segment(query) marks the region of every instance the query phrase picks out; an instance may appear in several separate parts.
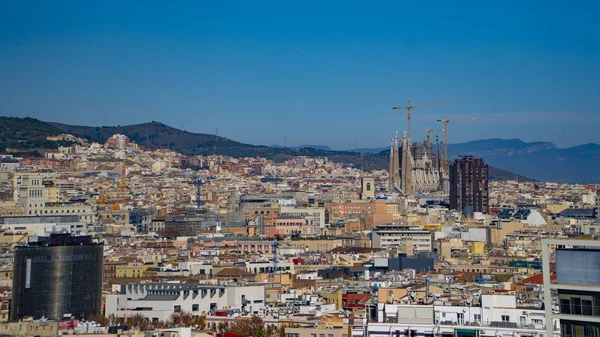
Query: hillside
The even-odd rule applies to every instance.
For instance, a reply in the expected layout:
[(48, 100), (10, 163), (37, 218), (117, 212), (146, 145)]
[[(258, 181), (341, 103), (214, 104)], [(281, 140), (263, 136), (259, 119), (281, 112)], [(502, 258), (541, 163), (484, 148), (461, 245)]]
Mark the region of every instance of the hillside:
[[(114, 134), (124, 134), (138, 144), (151, 148), (167, 148), (188, 155), (202, 155), (218, 154), (236, 157), (262, 157), (278, 161), (282, 161), (295, 156), (327, 157), (336, 162), (344, 163), (358, 167), (363, 166), (365, 170), (380, 169), (387, 169), (389, 164), (388, 153), (386, 148), (378, 153), (360, 153), (348, 151), (335, 151), (323, 146), (314, 146), (290, 148), (261, 146), (246, 144), (213, 135), (193, 133), (181, 130), (156, 122), (125, 126), (109, 126), (99, 127), (79, 126), (44, 122), (31, 118), (12, 118), (0, 117), (0, 150), (27, 151), (29, 155), (38, 155), (37, 150), (41, 152), (66, 144), (48, 141), (45, 137), (67, 133), (89, 140), (103, 143)], [(582, 164), (596, 167), (600, 153), (600, 145), (589, 144), (567, 149), (558, 149), (550, 143), (526, 143), (519, 140), (502, 140), (496, 139), (450, 145), (450, 155), (467, 154), (483, 157), (490, 166), (490, 180), (511, 180), (530, 181), (525, 176), (547, 181), (600, 181), (598, 174), (592, 175), (597, 171), (583, 170), (589, 174), (579, 176), (572, 163)], [(560, 161), (563, 157), (566, 165), (539, 164), (554, 160)], [(556, 173), (555, 167), (563, 171)]]
[(512, 180), (522, 182), (534, 182), (537, 180), (527, 177), (514, 173), (503, 170), (496, 167), (490, 166), (488, 164), (489, 168), (489, 179), (493, 181), (501, 181)]
[(86, 139), (89, 141), (103, 143), (114, 134), (122, 134), (127, 136), (132, 141), (149, 148), (166, 148), (178, 151), (185, 154), (204, 153), (211, 153), (214, 147), (231, 150), (238, 147), (248, 148), (246, 144), (239, 143), (225, 138), (213, 135), (193, 133), (173, 128), (158, 122), (151, 122), (147, 123), (124, 126), (108, 126), (96, 127), (69, 125), (57, 123), (48, 123), (66, 133), (72, 134)]
[[(127, 126), (107, 126), (99, 127), (77, 126), (55, 123), (48, 123), (63, 131), (91, 141), (103, 143), (114, 134), (122, 134), (128, 136), (130, 140), (150, 148), (168, 148), (189, 155), (205, 154), (203, 155), (217, 154), (235, 157), (262, 157), (279, 161), (296, 156), (321, 157), (327, 156), (333, 161), (357, 165), (361, 165), (361, 159), (359, 154), (351, 152), (337, 151), (307, 147), (288, 148), (263, 146), (246, 144), (213, 135), (193, 133), (177, 129), (158, 122), (147, 123)], [(385, 162), (385, 158), (380, 158), (376, 155), (371, 158), (365, 158), (364, 165), (365, 169), (374, 169), (379, 167)]]
[(50, 124), (31, 118), (0, 117), (0, 152), (9, 152), (31, 151), (39, 149), (48, 149), (57, 148), (58, 145), (67, 145), (64, 143), (59, 143), (46, 140), (47, 136), (54, 136), (63, 133), (60, 129)]
[[(366, 153), (361, 156), (358, 152), (342, 151), (335, 151), (326, 146), (319, 146), (315, 145), (286, 148), (278, 146), (261, 146), (246, 144), (213, 135), (193, 133), (181, 130), (156, 122), (142, 124), (126, 126), (99, 127), (76, 126), (54, 123), (49, 123), (65, 132), (73, 134), (91, 141), (104, 142), (114, 134), (123, 134), (127, 136), (133, 141), (144, 146), (152, 148), (168, 148), (187, 155), (202, 154), (211, 154), (215, 153), (235, 157), (262, 157), (278, 161), (282, 161), (295, 156), (322, 157), (326, 156), (335, 162), (346, 163), (358, 167), (362, 165), (366, 170), (379, 169), (387, 169), (389, 164), (388, 151), (377, 153)], [(490, 180), (509, 180), (530, 181), (531, 179), (499, 169), (490, 168)]]

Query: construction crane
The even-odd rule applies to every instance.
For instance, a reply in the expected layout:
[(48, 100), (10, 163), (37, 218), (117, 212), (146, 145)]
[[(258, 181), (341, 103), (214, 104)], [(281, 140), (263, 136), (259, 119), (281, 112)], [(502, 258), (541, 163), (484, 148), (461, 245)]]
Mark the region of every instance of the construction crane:
[(448, 123), (450, 122), (463, 121), (471, 120), (475, 120), (475, 118), (460, 118), (450, 119), (446, 118), (437, 120), (437, 122), (443, 123), (444, 125), (444, 129), (443, 127), (444, 133), (444, 168), (447, 169), (448, 161)]
[(430, 143), (431, 141), (431, 134), (432, 132), (436, 132), (443, 131), (443, 129), (428, 129), (424, 130), (420, 130), (420, 132), (427, 132), (427, 143)]
[(450, 102), (441, 102), (428, 104), (424, 104), (413, 106), (412, 107), (411, 102), (409, 99), (407, 106), (405, 107), (394, 107), (391, 109), (396, 110), (406, 109), (407, 111), (407, 137), (410, 138), (411, 136), (411, 110), (415, 108), (429, 107), (433, 106), (437, 106), (450, 104)]

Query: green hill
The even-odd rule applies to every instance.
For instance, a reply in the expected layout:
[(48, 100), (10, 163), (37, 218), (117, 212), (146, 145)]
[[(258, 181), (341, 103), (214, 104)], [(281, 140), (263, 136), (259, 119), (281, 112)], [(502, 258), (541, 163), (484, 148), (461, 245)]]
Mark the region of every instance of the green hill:
[[(114, 134), (124, 134), (131, 140), (145, 147), (154, 149), (163, 148), (170, 149), (188, 155), (206, 155), (217, 154), (235, 157), (262, 157), (278, 161), (296, 156), (323, 157), (327, 156), (333, 161), (358, 165), (362, 163), (360, 154), (353, 152), (316, 149), (311, 147), (295, 148), (278, 148), (240, 143), (226, 138), (214, 135), (194, 133), (180, 130), (158, 122), (151, 122), (141, 124), (125, 126), (104, 126), (100, 127), (78, 126), (55, 123), (50, 124), (66, 133), (72, 134), (90, 141), (103, 143)], [(364, 164), (366, 169), (380, 168), (386, 159), (375, 155), (365, 156)]]
[(65, 143), (60, 143), (47, 140), (47, 136), (55, 136), (64, 133), (60, 129), (48, 123), (43, 122), (33, 118), (0, 117), (0, 152), (33, 152), (37, 150), (50, 149), (54, 149), (61, 145), (68, 145)]

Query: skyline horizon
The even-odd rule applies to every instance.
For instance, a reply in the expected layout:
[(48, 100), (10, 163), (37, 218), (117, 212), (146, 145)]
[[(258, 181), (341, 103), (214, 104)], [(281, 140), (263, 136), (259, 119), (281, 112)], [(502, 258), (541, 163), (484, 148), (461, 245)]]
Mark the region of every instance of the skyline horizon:
[[(356, 146), (342, 148), (336, 147), (326, 144), (310, 142), (300, 143), (293, 143), (288, 140), (286, 146), (284, 146), (284, 136), (281, 136), (281, 143), (275, 143), (267, 144), (251, 141), (242, 141), (233, 137), (229, 137), (219, 133), (219, 134), (208, 132), (198, 132), (177, 127), (177, 126), (154, 120), (146, 122), (139, 122), (131, 124), (97, 125), (73, 124), (37, 119), (43, 122), (52, 124), (53, 123), (75, 126), (92, 127), (108, 127), (112, 128), (142, 125), (152, 123), (159, 123), (178, 130), (194, 134), (201, 134), (217, 136), (241, 143), (258, 146), (275, 147), (286, 147), (293, 148), (305, 146), (323, 147), (327, 147), (333, 151), (341, 151), (352, 152), (352, 150), (377, 149), (383, 149), (389, 147), (389, 144), (382, 146), (362, 146), (354, 147)], [(449, 141), (448, 145), (457, 145), (475, 142), (499, 140), (502, 141), (512, 141), (517, 140), (529, 145), (538, 143), (555, 145), (556, 149), (567, 149), (589, 145), (595, 145), (600, 146), (600, 143), (592, 142), (583, 143), (566, 146), (560, 146), (554, 142), (549, 140), (535, 140), (529, 141), (522, 138), (511, 138), (491, 137), (487, 138), (472, 139), (460, 142), (453, 142)], [(413, 138), (413, 142), (420, 142), (426, 140), (426, 133), (417, 132), (423, 137), (418, 139)], [(0, 115), (0, 117), (13, 118), (38, 118), (26, 116), (25, 117)], [(440, 143), (443, 143), (443, 132), (436, 132), (440, 137)], [(435, 143), (434, 138), (432, 132), (432, 143)], [(400, 139), (402, 133), (398, 132)]]
[(419, 130), (440, 127), (436, 119), (473, 117), (477, 120), (450, 124), (449, 143), (457, 143), (484, 138), (519, 138), (529, 142), (545, 138), (561, 147), (600, 142), (600, 97), (595, 93), (600, 85), (600, 34), (600, 23), (593, 15), (600, 7), (596, 1), (573, 6), (562, 3), (482, 2), (425, 4), (384, 1), (365, 3), (360, 1), (285, 3), (267, 1), (262, 3), (164, 3), (151, 0), (143, 3), (57, 1), (32, 5), (27, 2), (0, 2), (0, 99), (0, 112), (9, 115), (83, 125), (131, 124), (152, 119), (196, 132), (210, 133), (218, 128), (221, 135), (247, 143), (280, 144), (286, 135), (289, 142), (324, 144), (337, 148), (376, 147), (395, 132), (406, 129), (406, 111), (393, 111), (392, 106), (429, 104), (448, 101), (452, 104), (412, 110), (413, 138)]

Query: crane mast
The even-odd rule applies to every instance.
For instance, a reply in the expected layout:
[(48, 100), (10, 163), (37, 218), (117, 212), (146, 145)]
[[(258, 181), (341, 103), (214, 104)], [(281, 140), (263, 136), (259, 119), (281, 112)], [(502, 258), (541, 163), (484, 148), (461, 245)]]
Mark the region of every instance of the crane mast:
[(428, 107), (444, 105), (450, 104), (450, 102), (441, 102), (429, 104), (425, 104), (417, 105), (415, 106), (411, 105), (411, 101), (409, 99), (407, 106), (404, 107), (400, 106), (394, 107), (391, 109), (396, 110), (401, 110), (406, 109), (407, 111), (407, 138), (411, 138), (411, 113), (412, 109), (417, 108)]
[(444, 131), (441, 129), (428, 129), (424, 130), (421, 130), (421, 132), (427, 132), (427, 143), (431, 143), (431, 133), (433, 132)]
[(443, 167), (447, 173), (448, 167), (448, 123), (451, 122), (460, 121), (475, 120), (475, 118), (464, 118), (450, 119), (446, 118), (438, 120), (436, 121), (444, 124), (444, 129), (443, 127), (444, 133), (444, 160)]

